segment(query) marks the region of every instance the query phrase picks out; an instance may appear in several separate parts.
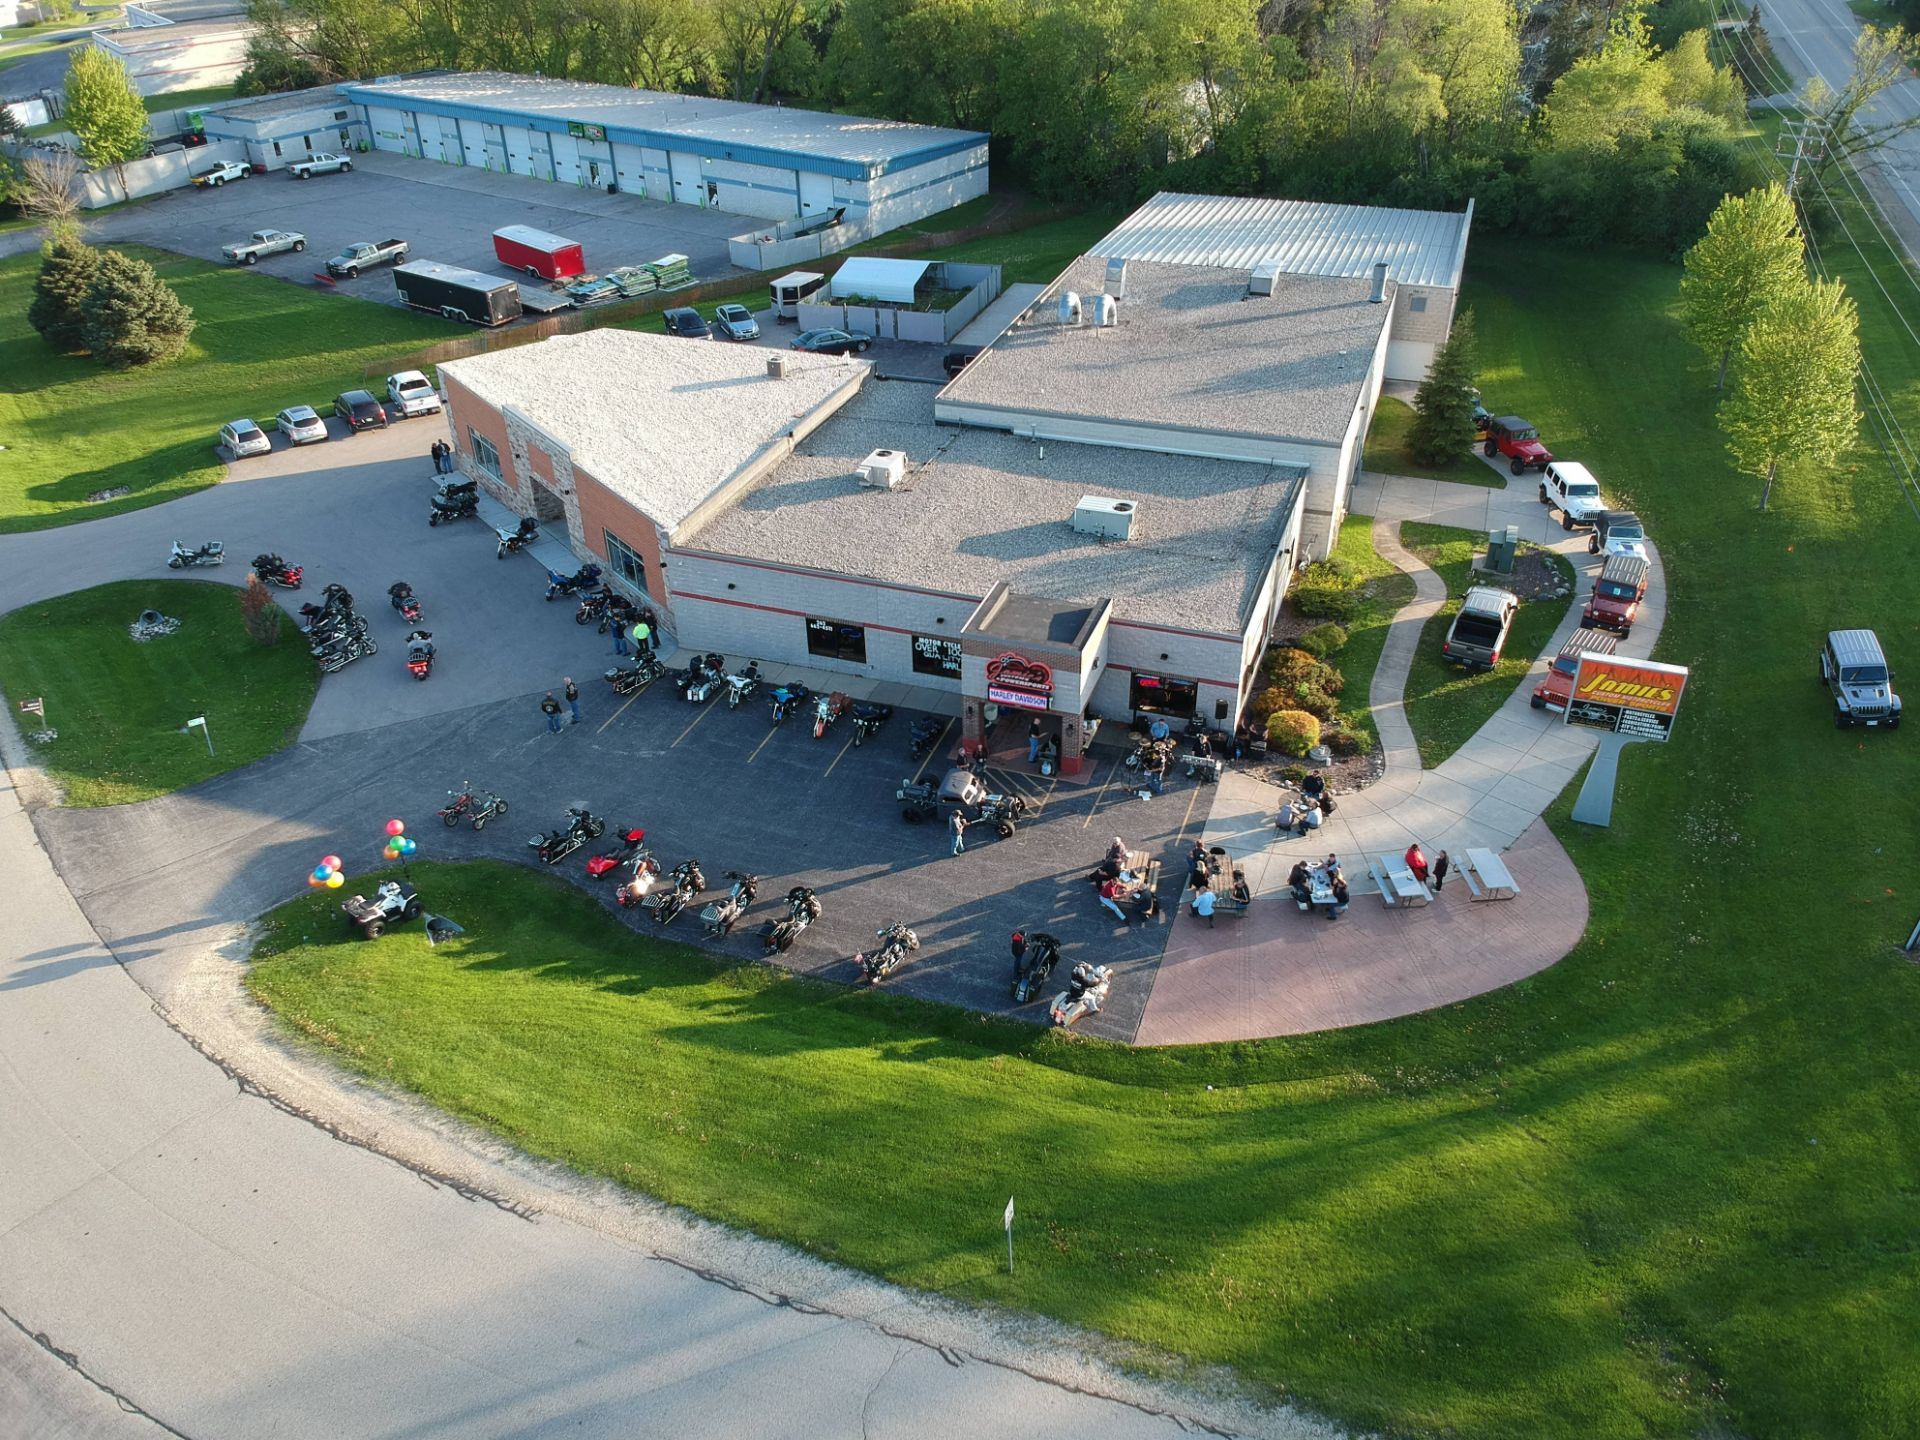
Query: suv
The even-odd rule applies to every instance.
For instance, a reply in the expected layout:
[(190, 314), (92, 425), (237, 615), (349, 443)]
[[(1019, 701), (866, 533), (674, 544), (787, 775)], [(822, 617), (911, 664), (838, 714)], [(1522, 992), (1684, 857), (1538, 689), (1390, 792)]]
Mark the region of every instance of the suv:
[(681, 307), (663, 311), (663, 322), (666, 333), (684, 338), (711, 339), (710, 326), (696, 310), (690, 307)]
[(1876, 635), (1870, 629), (1830, 631), (1819, 657), (1819, 681), (1834, 698), (1836, 724), (1840, 729), (1855, 726), (1898, 728), (1903, 703), (1892, 689), (1892, 675)]
[(1647, 560), (1646, 532), (1636, 513), (1626, 511), (1601, 511), (1595, 518), (1593, 531), (1589, 538), (1589, 553), (1611, 555), (1628, 555)]
[(385, 428), (389, 422), (385, 406), (366, 390), (359, 389), (345, 392), (335, 398), (334, 414), (345, 421), (352, 433), (371, 428)]
[(1494, 418), (1489, 425), (1482, 452), (1491, 459), (1496, 453), (1508, 456), (1510, 473), (1517, 476), (1529, 468), (1545, 470), (1554, 458), (1539, 439), (1537, 431), (1530, 423), (1516, 416)]
[(1467, 591), (1442, 646), (1443, 658), (1469, 668), (1491, 670), (1498, 663), (1519, 604), (1518, 596), (1509, 591), (1491, 586), (1474, 586)]
[(1607, 557), (1583, 612), (1582, 625), (1617, 631), (1622, 638), (1629, 635), (1637, 614), (1638, 605), (1645, 595), (1650, 567), (1645, 559), (1634, 555), (1616, 554)]
[(1532, 708), (1563, 713), (1567, 707), (1582, 655), (1610, 656), (1614, 654), (1620, 637), (1602, 630), (1583, 628), (1576, 631), (1565, 643), (1551, 664), (1543, 681), (1533, 690), (1530, 702)]
[(1605, 507), (1598, 483), (1584, 465), (1570, 461), (1551, 461), (1545, 468), (1539, 489), (1539, 499), (1552, 510), (1556, 508), (1561, 511), (1563, 529), (1571, 530), (1577, 526), (1592, 524)]

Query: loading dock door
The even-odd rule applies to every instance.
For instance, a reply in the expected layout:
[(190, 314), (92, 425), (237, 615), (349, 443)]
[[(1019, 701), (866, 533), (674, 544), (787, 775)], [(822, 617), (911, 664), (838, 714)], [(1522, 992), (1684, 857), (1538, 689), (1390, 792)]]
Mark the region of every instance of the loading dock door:
[(483, 136), (489, 170), (508, 171), (507, 154), (503, 128), (497, 124), (483, 122)]
[(832, 177), (822, 174), (800, 171), (798, 177), (800, 204), (800, 213), (805, 216), (821, 213), (833, 207)]
[(529, 173), (536, 178), (550, 180), (555, 179), (554, 162), (551, 147), (551, 138), (547, 132), (532, 129), (529, 135)]
[(702, 205), (706, 204), (706, 190), (699, 157), (681, 152), (668, 152), (669, 168), (672, 185), (672, 200), (676, 203)]

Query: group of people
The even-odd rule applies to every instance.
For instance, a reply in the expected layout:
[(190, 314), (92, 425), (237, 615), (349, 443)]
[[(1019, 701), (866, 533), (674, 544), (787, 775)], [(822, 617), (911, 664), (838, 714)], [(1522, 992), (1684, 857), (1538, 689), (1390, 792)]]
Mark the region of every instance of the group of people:
[(1302, 836), (1319, 827), (1325, 818), (1334, 812), (1336, 805), (1323, 775), (1317, 770), (1308, 774), (1301, 783), (1301, 795), (1299, 800), (1290, 802), (1283, 806), (1276, 820), (1276, 828), (1291, 831)]
[(454, 474), (453, 449), (447, 442), (436, 440), (431, 447), (430, 452), (436, 474)]
[(1327, 904), (1328, 919), (1338, 919), (1349, 907), (1349, 891), (1337, 855), (1330, 853), (1325, 860), (1316, 864), (1301, 860), (1296, 862), (1288, 876), (1289, 889), (1297, 904), (1304, 909), (1313, 903), (1313, 874), (1317, 869), (1326, 881), (1330, 898)]
[(1416, 840), (1408, 848), (1403, 857), (1409, 871), (1423, 884), (1430, 883), (1436, 893), (1441, 891), (1451, 863), (1448, 852), (1442, 849), (1430, 863)]
[[(1124, 923), (1130, 924), (1136, 919), (1142, 922), (1156, 918), (1161, 913), (1157, 892), (1147, 881), (1144, 871), (1133, 869), (1132, 855), (1123, 839), (1115, 835), (1104, 859), (1091, 877), (1095, 882), (1100, 903)], [(1127, 906), (1131, 906), (1133, 913), (1129, 915)]]
[[(1219, 901), (1213, 887), (1222, 867), (1221, 856), (1226, 852), (1209, 850), (1202, 841), (1196, 840), (1189, 852), (1189, 886), (1192, 892), (1192, 912), (1196, 918), (1206, 919), (1211, 929)], [(1235, 910), (1244, 911), (1251, 905), (1252, 893), (1243, 870), (1234, 868), (1227, 893), (1227, 903)]]

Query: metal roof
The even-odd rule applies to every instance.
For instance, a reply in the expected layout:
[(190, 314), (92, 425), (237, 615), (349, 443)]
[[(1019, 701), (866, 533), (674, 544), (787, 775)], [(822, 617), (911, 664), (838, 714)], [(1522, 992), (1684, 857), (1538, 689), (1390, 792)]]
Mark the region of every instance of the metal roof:
[(1246, 269), (1273, 259), (1286, 273), (1345, 278), (1366, 278), (1376, 262), (1386, 261), (1393, 281), (1412, 286), (1458, 286), (1472, 214), (1471, 201), (1463, 214), (1254, 197), (1227, 197), (1161, 192), (1141, 206), (1090, 251), (1093, 255), (1201, 266)]
[(864, 297), (901, 304), (913, 304), (917, 287), (931, 262), (873, 257), (857, 257), (844, 261), (833, 277), (829, 291), (833, 298)]

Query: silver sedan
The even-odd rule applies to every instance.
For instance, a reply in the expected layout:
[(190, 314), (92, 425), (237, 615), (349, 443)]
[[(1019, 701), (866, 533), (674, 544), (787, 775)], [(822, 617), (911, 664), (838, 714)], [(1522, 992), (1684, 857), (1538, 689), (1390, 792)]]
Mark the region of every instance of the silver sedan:
[(294, 446), (327, 440), (329, 436), (325, 421), (309, 406), (301, 405), (283, 409), (277, 417), (276, 427)]

